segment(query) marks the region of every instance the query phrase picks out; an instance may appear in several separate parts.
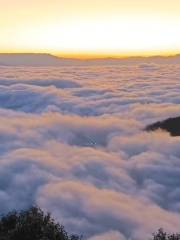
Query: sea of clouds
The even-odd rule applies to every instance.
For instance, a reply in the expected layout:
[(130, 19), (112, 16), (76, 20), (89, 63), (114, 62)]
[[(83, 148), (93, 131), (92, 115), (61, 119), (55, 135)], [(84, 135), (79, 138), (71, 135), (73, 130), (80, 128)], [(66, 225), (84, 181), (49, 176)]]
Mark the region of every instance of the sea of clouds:
[(45, 210), (52, 212), (54, 218), (64, 225), (68, 231), (84, 235), (85, 239), (92, 240), (100, 240), (149, 239), (152, 233), (161, 227), (168, 231), (180, 231), (180, 137), (172, 137), (167, 133), (162, 131), (152, 132), (145, 132), (144, 128), (148, 124), (174, 116), (180, 116), (180, 65), (170, 65), (138, 64), (140, 65), (112, 66), (40, 67), (0, 67), (0, 214), (15, 209), (23, 209), (35, 203)]

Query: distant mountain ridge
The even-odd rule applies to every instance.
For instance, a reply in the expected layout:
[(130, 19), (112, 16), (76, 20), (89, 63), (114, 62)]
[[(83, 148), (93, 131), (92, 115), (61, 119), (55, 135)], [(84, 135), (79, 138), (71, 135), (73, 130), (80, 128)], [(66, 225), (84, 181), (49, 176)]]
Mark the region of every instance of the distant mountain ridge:
[(57, 66), (62, 65), (73, 64), (74, 62), (73, 60), (69, 59), (60, 58), (50, 54), (38, 53), (0, 53), (0, 65), (17, 66), (21, 65), (28, 66)]
[(42, 53), (0, 53), (0, 66), (55, 66), (88, 65), (111, 65), (126, 64), (124, 65), (131, 64), (147, 64), (151, 63), (158, 64), (180, 64), (180, 54), (174, 56), (162, 57), (164, 56), (144, 57), (139, 57), (117, 58), (104, 58), (90, 59), (82, 60), (84, 59), (66, 58), (58, 57), (50, 54)]

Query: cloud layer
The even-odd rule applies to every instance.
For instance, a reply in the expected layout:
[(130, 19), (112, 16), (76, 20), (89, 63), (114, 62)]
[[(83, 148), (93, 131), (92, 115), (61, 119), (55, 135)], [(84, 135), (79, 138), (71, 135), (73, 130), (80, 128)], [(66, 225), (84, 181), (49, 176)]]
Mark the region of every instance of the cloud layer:
[(180, 74), (179, 65), (168, 65), (143, 64), (126, 66), (53, 67), (45, 68), (0, 67), (0, 209), (1, 213), (14, 209), (21, 209), (36, 203), (44, 209), (52, 212), (54, 217), (66, 226), (69, 231), (82, 234), (89, 240), (115, 240), (136, 239), (140, 240), (148, 237), (160, 227), (164, 227), (167, 231), (179, 231), (180, 217), (180, 137), (172, 138), (168, 133), (161, 131), (144, 133), (143, 129), (146, 125), (156, 121), (179, 115), (180, 111)]

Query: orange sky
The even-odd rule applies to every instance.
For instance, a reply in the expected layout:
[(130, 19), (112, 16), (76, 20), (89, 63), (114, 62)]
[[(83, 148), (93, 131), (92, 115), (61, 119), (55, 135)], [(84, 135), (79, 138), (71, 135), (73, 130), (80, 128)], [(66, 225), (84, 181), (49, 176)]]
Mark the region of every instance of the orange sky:
[(0, 52), (47, 52), (69, 56), (92, 56), (96, 55), (101, 56), (146, 55), (169, 54), (175, 54), (180, 52), (180, 0), (83, 0), (53, 0), (49, 1), (43, 0), (0, 0)]

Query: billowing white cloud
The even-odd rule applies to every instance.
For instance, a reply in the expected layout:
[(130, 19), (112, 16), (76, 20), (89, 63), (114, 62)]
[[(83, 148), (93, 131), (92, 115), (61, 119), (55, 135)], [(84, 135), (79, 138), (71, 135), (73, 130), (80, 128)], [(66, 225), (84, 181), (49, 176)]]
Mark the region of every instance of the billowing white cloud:
[(98, 235), (94, 237), (89, 238), (89, 240), (110, 240), (108, 239), (115, 240), (123, 240), (125, 239), (123, 235), (116, 231), (109, 231), (109, 232)]
[(167, 133), (162, 131), (152, 132), (145, 132), (144, 129), (147, 124), (173, 116), (178, 116), (180, 111), (180, 80), (180, 74), (179, 65), (164, 65), (142, 64), (138, 65), (116, 66), (52, 67), (0, 67), (0, 209), (1, 213), (14, 209), (21, 209), (36, 203), (46, 210), (51, 211), (56, 219), (65, 225), (70, 232), (83, 234), (87, 240), (101, 240), (148, 239), (158, 228), (163, 227), (168, 231), (179, 231), (180, 215), (180, 160), (180, 137), (172, 137)]

